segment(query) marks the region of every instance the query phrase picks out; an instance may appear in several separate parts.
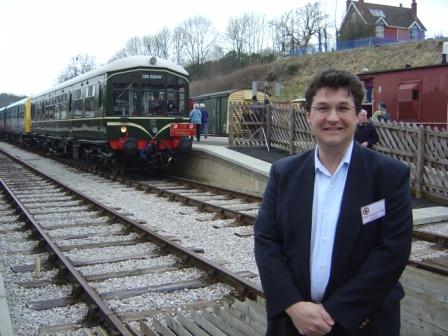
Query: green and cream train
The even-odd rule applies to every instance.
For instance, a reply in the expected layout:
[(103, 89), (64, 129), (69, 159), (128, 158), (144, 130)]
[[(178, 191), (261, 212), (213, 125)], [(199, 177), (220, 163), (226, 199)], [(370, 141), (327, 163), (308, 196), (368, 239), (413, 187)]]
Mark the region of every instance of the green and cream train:
[(191, 107), (188, 74), (186, 70), (180, 66), (160, 58), (144, 56), (132, 56), (115, 61), (60, 84), (39, 94), (22, 100), (0, 109), (0, 132), (14, 140), (50, 151), (66, 154), (76, 159), (96, 160), (107, 166), (128, 161), (144, 162), (151, 166), (163, 167), (168, 165), (179, 152), (188, 152), (193, 144), (189, 136), (195, 135), (195, 126), (189, 123), (188, 113)]

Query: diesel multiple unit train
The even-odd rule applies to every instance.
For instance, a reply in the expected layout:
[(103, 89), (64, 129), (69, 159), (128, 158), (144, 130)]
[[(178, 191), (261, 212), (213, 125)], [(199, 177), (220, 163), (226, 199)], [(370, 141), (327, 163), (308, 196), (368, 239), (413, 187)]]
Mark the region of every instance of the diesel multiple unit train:
[(192, 145), (190, 137), (195, 134), (195, 125), (189, 123), (188, 115), (191, 105), (189, 94), (188, 72), (180, 66), (160, 58), (144, 56), (132, 56), (115, 61), (60, 84), (35, 96), (29, 97), (0, 109), (0, 132), (13, 140), (49, 151), (65, 154), (76, 159), (97, 161), (106, 166), (114, 166), (121, 165), (125, 162), (138, 162), (157, 167), (166, 167), (178, 153), (190, 150)]

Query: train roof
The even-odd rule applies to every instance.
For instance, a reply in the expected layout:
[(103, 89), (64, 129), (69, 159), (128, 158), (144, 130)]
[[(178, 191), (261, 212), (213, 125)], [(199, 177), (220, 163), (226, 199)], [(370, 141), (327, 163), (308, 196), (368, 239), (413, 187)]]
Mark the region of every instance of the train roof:
[(15, 106), (23, 105), (28, 99), (31, 99), (28, 97), (27, 97), (20, 99), (20, 100), (10, 104), (6, 106), (4, 106), (5, 110), (7, 108), (11, 108)]
[(76, 77), (57, 85), (34, 96), (35, 98), (63, 88), (84, 80), (106, 73), (129, 69), (133, 69), (141, 67), (149, 67), (157, 69), (167, 69), (177, 73), (178, 75), (189, 76), (188, 72), (183, 67), (165, 59), (160, 58), (153, 56), (130, 56), (128, 57), (119, 59)]

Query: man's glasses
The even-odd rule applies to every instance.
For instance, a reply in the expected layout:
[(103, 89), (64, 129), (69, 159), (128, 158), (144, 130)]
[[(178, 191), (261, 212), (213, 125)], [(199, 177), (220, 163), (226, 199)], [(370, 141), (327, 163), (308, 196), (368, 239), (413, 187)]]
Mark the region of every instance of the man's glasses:
[(337, 113), (347, 113), (351, 111), (355, 108), (354, 106), (346, 105), (329, 106), (327, 105), (318, 105), (316, 106), (312, 106), (311, 109), (319, 113), (329, 113), (334, 109), (335, 109)]

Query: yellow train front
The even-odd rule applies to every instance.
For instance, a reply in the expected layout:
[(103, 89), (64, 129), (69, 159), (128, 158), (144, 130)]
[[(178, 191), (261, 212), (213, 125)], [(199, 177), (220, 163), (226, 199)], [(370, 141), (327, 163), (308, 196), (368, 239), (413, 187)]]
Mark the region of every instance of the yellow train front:
[(0, 134), (2, 138), (6, 138), (12, 141), (20, 143), (24, 143), (28, 141), (28, 136), (31, 132), (31, 99), (27, 97), (0, 109)]

